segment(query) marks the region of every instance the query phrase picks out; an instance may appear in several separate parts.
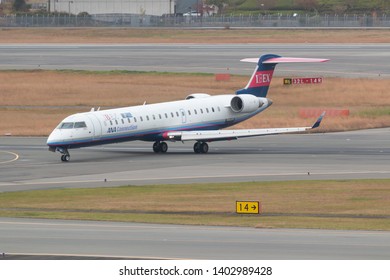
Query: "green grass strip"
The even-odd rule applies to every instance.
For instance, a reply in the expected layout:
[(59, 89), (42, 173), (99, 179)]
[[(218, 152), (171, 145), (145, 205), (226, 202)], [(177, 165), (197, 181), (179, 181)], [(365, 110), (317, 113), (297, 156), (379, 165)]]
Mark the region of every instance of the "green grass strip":
[[(9, 217), (22, 217), (89, 220), (120, 221), (154, 223), (239, 226), (274, 228), (308, 228), (374, 230), (390, 230), (390, 179), (382, 180), (342, 180), (308, 181), (258, 182), (233, 183), (129, 186), (106, 188), (88, 188), (0, 193), (0, 216)], [(261, 202), (263, 213), (259, 215), (239, 215), (235, 213), (235, 204), (236, 200), (256, 200)]]

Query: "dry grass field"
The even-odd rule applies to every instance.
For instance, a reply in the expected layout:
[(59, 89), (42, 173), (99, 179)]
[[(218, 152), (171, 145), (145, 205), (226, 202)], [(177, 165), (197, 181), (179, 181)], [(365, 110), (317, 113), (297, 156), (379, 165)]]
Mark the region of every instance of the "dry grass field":
[[(267, 228), (277, 227), (294, 228), (312, 228), (378, 230), (390, 230), (389, 213), (389, 180), (344, 180), (342, 181), (301, 181), (204, 184), (137, 186), (128, 186), (112, 188), (42, 190), (36, 191), (0, 193), (0, 216), (69, 219), (77, 219), (166, 223), (184, 224), (245, 226)], [(241, 216), (235, 214), (235, 202), (244, 198), (262, 201), (262, 215)]]
[(0, 43), (109, 43), (209, 43), (308, 43), (390, 43), (390, 30), (373, 30), (369, 29), (363, 30), (293, 30), (289, 29), (283, 30), (253, 29), (168, 29), (162, 28), (158, 29), (144, 28), (29, 28), (25, 29), (21, 28), (0, 28)]
[[(10, 134), (15, 135), (47, 135), (63, 118), (72, 113), (87, 111), (92, 107), (108, 108), (143, 104), (145, 102), (152, 103), (183, 99), (190, 93), (201, 92), (212, 94), (230, 94), (246, 85), (248, 76), (232, 76), (231, 81), (216, 81), (213, 75), (151, 73), (127, 73), (68, 71), (0, 71), (0, 118), (0, 135)], [(390, 126), (390, 100), (389, 96), (390, 80), (325, 78), (322, 85), (301, 85), (283, 86), (281, 78), (274, 77), (268, 96), (274, 101), (273, 105), (263, 113), (237, 126), (241, 128), (248, 128), (302, 126), (311, 125), (315, 118), (311, 119), (300, 118), (298, 113), (300, 108), (335, 109), (350, 109), (350, 117), (326, 117), (320, 131), (337, 131)], [(150, 75), (153, 75), (153, 84), (150, 83)]]
[[(174, 74), (103, 73), (39, 71), (1, 71), (0, 76), (0, 135), (8, 134), (17, 135), (48, 135), (53, 127), (69, 114), (88, 110), (92, 107), (106, 108), (141, 104), (145, 101), (151, 103), (182, 99), (192, 92), (203, 92), (214, 94), (232, 93), (246, 84), (248, 77), (233, 76), (229, 82), (216, 82), (213, 76)], [(190, 29), (106, 28), (1, 28), (0, 33), (0, 43), (217, 43), (390, 43), (390, 30), (288, 30)], [(327, 78), (322, 85), (284, 87), (280, 79), (274, 78), (269, 96), (274, 102), (273, 106), (261, 115), (239, 125), (240, 128), (256, 127), (309, 126), (314, 119), (301, 119), (298, 115), (299, 108), (335, 108), (350, 109), (350, 117), (327, 117), (323, 123), (321, 131), (333, 131), (390, 126), (390, 102), (388, 96), (389, 80), (347, 79)], [(155, 75), (153, 84), (149, 83), (149, 75)]]

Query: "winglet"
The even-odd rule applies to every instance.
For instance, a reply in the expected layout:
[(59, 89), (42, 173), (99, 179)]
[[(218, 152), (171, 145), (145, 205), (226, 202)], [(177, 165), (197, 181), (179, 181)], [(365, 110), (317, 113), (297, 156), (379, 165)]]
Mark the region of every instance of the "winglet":
[(323, 118), (325, 115), (326, 111), (324, 111), (319, 117), (312, 127), (310, 128), (313, 129), (319, 127), (321, 123)]

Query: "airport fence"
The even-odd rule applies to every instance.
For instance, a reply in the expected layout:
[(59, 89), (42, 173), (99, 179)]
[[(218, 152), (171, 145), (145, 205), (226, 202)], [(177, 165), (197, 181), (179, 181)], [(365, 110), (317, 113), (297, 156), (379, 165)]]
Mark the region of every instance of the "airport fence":
[(14, 15), (0, 16), (0, 27), (100, 27), (174, 27), (262, 27), (285, 28), (386, 28), (390, 28), (390, 15), (384, 14), (376, 16), (368, 15), (318, 15), (314, 16), (310, 15), (265, 15), (261, 14), (245, 15), (231, 15), (209, 16), (205, 17), (174, 15), (155, 16), (135, 14), (104, 14), (92, 15), (50, 14), (52, 15), (38, 14), (34, 15), (28, 14), (23, 15)]

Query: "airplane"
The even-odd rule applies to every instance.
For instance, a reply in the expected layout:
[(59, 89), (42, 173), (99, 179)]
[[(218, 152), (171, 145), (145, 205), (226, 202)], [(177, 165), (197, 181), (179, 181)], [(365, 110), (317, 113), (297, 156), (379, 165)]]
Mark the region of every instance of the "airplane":
[(70, 159), (69, 149), (129, 141), (138, 140), (154, 142), (152, 147), (155, 153), (166, 153), (168, 149), (167, 141), (195, 141), (193, 149), (196, 154), (207, 153), (209, 149), (208, 142), (239, 139), (238, 138), (305, 131), (318, 127), (324, 116), (324, 112), (311, 127), (303, 127), (221, 130), (244, 121), (262, 112), (273, 104), (267, 95), (275, 67), (278, 63), (302, 63), (325, 62), (329, 59), (284, 57), (273, 54), (266, 54), (256, 58), (248, 58), (240, 61), (258, 63), (248, 83), (243, 89), (237, 90), (236, 94), (211, 96), (205, 93), (196, 93), (188, 95), (184, 100), (104, 110), (92, 108), (90, 112), (79, 113), (68, 116), (52, 131), (47, 140), (49, 151), (62, 153), (61, 160), (67, 163)]

